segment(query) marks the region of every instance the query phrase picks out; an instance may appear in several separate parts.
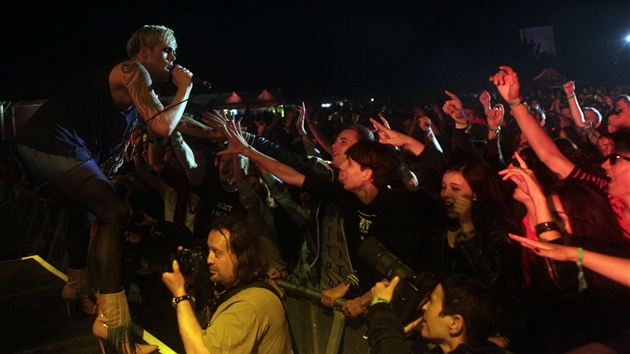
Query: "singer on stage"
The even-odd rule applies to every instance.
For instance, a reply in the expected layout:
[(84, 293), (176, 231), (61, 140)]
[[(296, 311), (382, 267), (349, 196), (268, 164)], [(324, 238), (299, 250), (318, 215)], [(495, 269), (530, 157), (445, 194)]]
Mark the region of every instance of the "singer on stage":
[[(180, 65), (175, 65), (177, 44), (172, 30), (166, 27), (150, 25), (136, 30), (127, 42), (127, 52), (130, 59), (100, 68), (75, 81), (42, 105), (22, 128), (17, 138), (19, 155), (31, 172), (43, 182), (49, 181), (55, 197), (70, 216), (68, 284), (63, 288), (62, 297), (68, 301), (76, 301), (85, 312), (98, 314), (93, 326), (93, 333), (101, 342), (106, 341), (115, 347), (118, 353), (148, 353), (158, 350), (156, 346), (134, 344), (131, 329), (131, 322), (125, 293), (121, 288), (121, 277), (123, 234), (128, 218), (128, 210), (124, 202), (116, 193), (107, 176), (100, 170), (99, 165), (118, 152), (138, 120), (144, 121), (152, 133), (167, 137), (173, 132), (183, 113), (192, 87), (192, 73)], [(96, 305), (90, 300), (86, 262), (90, 227), (98, 219), (98, 233), (96, 239), (96, 264), (99, 286)], [(167, 81), (171, 77), (178, 90), (171, 104), (163, 106), (153, 89), (153, 83)]]

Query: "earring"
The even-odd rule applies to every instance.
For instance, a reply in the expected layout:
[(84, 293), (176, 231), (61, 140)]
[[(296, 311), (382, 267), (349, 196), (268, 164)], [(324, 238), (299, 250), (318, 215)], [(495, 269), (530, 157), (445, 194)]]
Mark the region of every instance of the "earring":
[(472, 201), (475, 202), (478, 200), (476, 196), (472, 198)]

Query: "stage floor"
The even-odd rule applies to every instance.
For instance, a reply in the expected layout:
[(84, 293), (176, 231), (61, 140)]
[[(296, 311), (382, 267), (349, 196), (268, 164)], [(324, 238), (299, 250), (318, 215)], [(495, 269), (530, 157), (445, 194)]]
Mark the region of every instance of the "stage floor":
[[(92, 335), (91, 330), (95, 316), (89, 316), (73, 308), (72, 315), (68, 317), (65, 303), (59, 294), (66, 281), (65, 275), (37, 256), (0, 263), (0, 353), (100, 353), (100, 347), (96, 338)], [(165, 287), (156, 284), (150, 304), (139, 304), (130, 302), (130, 309), (138, 342), (145, 342), (160, 345), (160, 353), (184, 353), (183, 346), (179, 337), (175, 313), (170, 304), (170, 295)]]

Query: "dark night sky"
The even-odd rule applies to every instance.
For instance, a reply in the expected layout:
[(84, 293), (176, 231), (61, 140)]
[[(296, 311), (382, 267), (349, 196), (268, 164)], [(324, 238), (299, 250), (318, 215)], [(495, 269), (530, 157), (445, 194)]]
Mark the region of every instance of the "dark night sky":
[[(295, 1), (252, 2), (198, 1), (153, 2), (129, 1), (123, 6), (111, 1), (103, 4), (61, 5), (56, 2), (33, 5), (23, 1), (1, 6), (0, 36), (5, 49), (0, 58), (0, 100), (17, 99), (10, 94), (34, 93), (44, 95), (73, 73), (86, 67), (126, 58), (125, 42), (135, 29), (145, 24), (163, 24), (174, 29), (179, 45), (177, 61), (199, 76), (213, 83), (212, 92), (280, 87), (288, 98), (306, 97), (320, 94), (339, 95), (377, 95), (449, 90), (488, 89), (487, 77), (502, 64), (509, 64), (529, 75), (544, 68), (522, 54), (518, 30), (525, 27), (553, 25), (558, 55), (553, 62), (555, 68), (571, 79), (591, 78), (596, 81), (627, 83), (630, 76), (629, 48), (624, 39), (630, 20), (630, 1), (569, 1), (537, 0), (517, 2), (477, 1), (341, 1), (334, 3)], [(75, 63), (69, 72), (62, 63)]]

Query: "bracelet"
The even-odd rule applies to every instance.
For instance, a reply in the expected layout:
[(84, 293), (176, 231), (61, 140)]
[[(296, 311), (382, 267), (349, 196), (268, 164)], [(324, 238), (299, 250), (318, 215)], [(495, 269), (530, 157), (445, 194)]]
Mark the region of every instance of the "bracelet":
[(540, 223), (535, 226), (536, 236), (540, 236), (540, 234), (551, 231), (561, 231), (556, 222), (552, 221), (550, 221), (550, 222), (546, 222)]
[(371, 304), (370, 307), (378, 303), (383, 303), (390, 304), (390, 301), (388, 299), (380, 297), (378, 297), (374, 299)]
[(531, 108), (528, 103), (523, 100), (516, 102), (508, 102), (509, 106), (513, 107), (516, 106), (523, 104), (527, 109), (528, 114), (530, 114), (531, 110)]
[(491, 129), (490, 130), (494, 131), (494, 134), (491, 139), (495, 139), (498, 138), (499, 134), (501, 130), (501, 126), (497, 126), (499, 127), (495, 130)]
[(575, 95), (570, 95), (572, 96), (568, 96), (567, 99), (568, 100), (569, 100), (575, 97)]
[(172, 300), (172, 306), (175, 310), (176, 309), (178, 304), (182, 301), (191, 301), (192, 299), (193, 303), (195, 300), (193, 296), (187, 294), (187, 295), (182, 296), (178, 297), (173, 297)]
[(578, 291), (580, 292), (587, 288), (587, 286), (588, 286), (584, 277), (584, 274), (582, 266), (583, 260), (583, 250), (580, 246), (577, 249), (577, 257), (576, 264), (578, 268)]
[(350, 273), (344, 280), (343, 283), (350, 288), (354, 288), (352, 287), (358, 288), (359, 286), (359, 280), (356, 274), (353, 272), (354, 273)]

